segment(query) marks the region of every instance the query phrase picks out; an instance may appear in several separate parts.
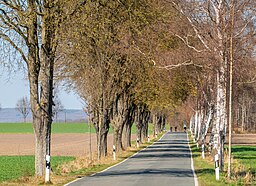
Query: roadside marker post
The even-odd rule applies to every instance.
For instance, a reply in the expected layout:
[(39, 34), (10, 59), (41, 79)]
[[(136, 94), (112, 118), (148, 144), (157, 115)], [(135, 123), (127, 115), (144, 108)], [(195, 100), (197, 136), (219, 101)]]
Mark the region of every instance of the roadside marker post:
[(137, 148), (139, 148), (139, 138), (137, 138)]
[(113, 147), (113, 159), (116, 160), (116, 149), (114, 144)]
[(148, 142), (150, 142), (150, 138), (148, 134)]
[(203, 142), (202, 145), (202, 158), (205, 159), (205, 146)]
[(219, 157), (218, 153), (216, 154), (215, 155), (215, 168), (216, 180), (219, 180), (219, 175), (220, 177), (219, 173), (220, 175), (219, 170)]
[(46, 168), (45, 181), (46, 183), (50, 182), (50, 155), (46, 155)]

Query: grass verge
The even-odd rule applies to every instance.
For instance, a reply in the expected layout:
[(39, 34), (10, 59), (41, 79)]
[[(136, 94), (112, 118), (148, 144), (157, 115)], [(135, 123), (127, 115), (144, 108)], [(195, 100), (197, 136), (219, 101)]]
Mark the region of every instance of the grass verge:
[[(215, 175), (214, 162), (213, 158), (209, 152), (206, 152), (206, 158), (202, 160), (201, 153), (201, 149), (198, 149), (196, 145), (193, 142), (192, 138), (190, 136), (190, 144), (193, 156), (194, 166), (196, 174), (198, 179), (199, 185), (206, 186), (222, 186), (227, 185), (229, 186), (256, 185), (256, 179), (255, 181), (256, 175), (255, 176), (256, 168), (256, 147), (242, 146), (232, 146), (232, 166), (231, 170), (232, 176), (230, 180), (227, 177), (227, 163), (225, 163), (224, 171), (220, 175), (220, 180), (216, 181)], [(225, 156), (225, 160), (227, 160), (227, 156)]]
[[(145, 148), (158, 140), (163, 134), (162, 133), (159, 137), (143, 144), (137, 149), (134, 140), (132, 143), (132, 147), (125, 151), (120, 152), (117, 156), (117, 161), (113, 161), (112, 152), (108, 152), (108, 156), (97, 162), (96, 156), (97, 157), (95, 152), (91, 158), (87, 155), (87, 156), (75, 158), (71, 157), (53, 157), (51, 162), (53, 171), (51, 173), (51, 185), (63, 185), (77, 178), (93, 174), (101, 171), (122, 161), (131, 156), (137, 152)], [(19, 156), (15, 157), (13, 163), (2, 164), (3, 161), (7, 161), (3, 159), (14, 156), (0, 156), (0, 175), (2, 175), (2, 171), (8, 172), (4, 179), (7, 180), (8, 175), (10, 181), (2, 182), (2, 184), (0, 179), (0, 184), (9, 185), (27, 185), (25, 186), (34, 185), (44, 185), (44, 178), (37, 178), (33, 176), (34, 168), (34, 156)], [(23, 164), (28, 164), (28, 167), (22, 167)], [(11, 172), (11, 169), (15, 169), (16, 173)], [(17, 176), (9, 176), (9, 174)], [(18, 159), (21, 158), (21, 161)]]

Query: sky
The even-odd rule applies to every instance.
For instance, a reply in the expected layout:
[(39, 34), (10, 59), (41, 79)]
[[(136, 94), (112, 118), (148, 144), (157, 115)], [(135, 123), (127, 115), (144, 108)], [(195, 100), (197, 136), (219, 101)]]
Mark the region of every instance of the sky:
[[(25, 96), (29, 97), (29, 87), (28, 80), (26, 80), (25, 76), (25, 72), (20, 71), (13, 73), (9, 74), (6, 70), (0, 67), (0, 103), (2, 108), (15, 108), (18, 100), (19, 99)], [(59, 96), (63, 105), (65, 109), (82, 109), (82, 104), (79, 98), (73, 91), (69, 92), (65, 92), (64, 88), (60, 88), (60, 92)]]

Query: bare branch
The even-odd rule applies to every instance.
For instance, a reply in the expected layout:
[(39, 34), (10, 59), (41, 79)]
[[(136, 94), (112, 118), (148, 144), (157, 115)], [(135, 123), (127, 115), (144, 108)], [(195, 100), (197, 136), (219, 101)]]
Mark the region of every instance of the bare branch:
[(9, 1), (5, 0), (2, 0), (2, 3), (0, 3), (10, 8), (11, 9), (19, 11), (23, 11), (21, 7), (18, 6), (13, 4)]
[(152, 62), (153, 62), (154, 67), (156, 64), (156, 63), (152, 58), (151, 60), (149, 56), (148, 56), (143, 52), (136, 46), (133, 47), (140, 53), (150, 60)]
[(180, 11), (182, 15), (186, 17), (186, 18), (189, 22), (193, 29), (196, 35), (201, 42), (208, 51), (212, 51), (211, 50), (200, 34), (197, 28), (189, 17), (185, 15), (184, 11), (174, 2), (172, 2), (176, 8), (176, 9)]
[(233, 37), (237, 38), (240, 34), (242, 34), (250, 22), (248, 21), (247, 21), (243, 28)]
[(0, 18), (3, 22), (5, 24), (9, 27), (8, 28), (14, 29), (27, 43), (27, 38), (24, 33), (21, 29), (16, 23), (11, 20), (11, 19), (5, 11), (6, 10), (0, 9), (0, 12), (3, 14), (0, 14)]
[(175, 34), (175, 36), (182, 40), (184, 43), (185, 45), (186, 43), (186, 46), (190, 48), (199, 53), (206, 51), (207, 50), (201, 50), (197, 49), (193, 46), (190, 45), (188, 39), (188, 37), (186, 37), (186, 39), (183, 38), (177, 34)]
[(28, 63), (28, 61), (22, 49), (17, 46), (7, 35), (0, 31), (0, 38), (4, 39), (6, 41), (11, 44), (12, 47), (19, 52), (23, 60), (27, 63)]
[(164, 66), (157, 66), (157, 68), (170, 70), (181, 67), (182, 66), (188, 66), (193, 65), (194, 66), (201, 67), (202, 69), (203, 66), (198, 64), (194, 64), (193, 61), (189, 60), (186, 61), (181, 63), (175, 64)]

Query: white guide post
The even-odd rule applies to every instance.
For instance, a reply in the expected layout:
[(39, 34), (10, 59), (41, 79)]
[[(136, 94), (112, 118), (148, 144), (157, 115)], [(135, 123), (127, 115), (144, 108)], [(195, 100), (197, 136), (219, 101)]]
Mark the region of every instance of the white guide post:
[(137, 141), (137, 148), (139, 148), (139, 139), (138, 137), (136, 143)]
[(148, 142), (150, 142), (150, 136), (148, 134)]
[(220, 175), (219, 170), (219, 155), (217, 154), (215, 154), (215, 168), (216, 180), (219, 180), (219, 175), (220, 177), (219, 173)]
[(113, 147), (113, 160), (116, 160), (116, 149), (114, 144)]
[(45, 180), (46, 184), (48, 182), (50, 182), (50, 155), (46, 155), (46, 169)]

